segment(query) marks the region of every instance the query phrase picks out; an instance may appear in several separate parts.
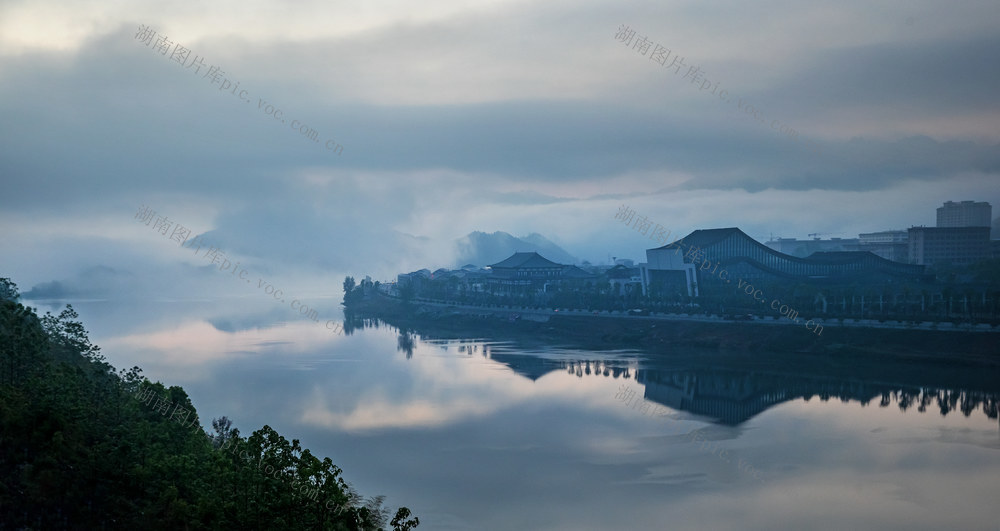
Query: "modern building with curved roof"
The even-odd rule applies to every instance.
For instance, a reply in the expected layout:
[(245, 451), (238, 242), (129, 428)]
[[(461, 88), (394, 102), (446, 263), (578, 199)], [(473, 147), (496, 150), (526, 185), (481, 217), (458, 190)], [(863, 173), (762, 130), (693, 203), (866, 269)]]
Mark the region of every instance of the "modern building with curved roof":
[(697, 230), (677, 242), (646, 251), (647, 263), (641, 264), (643, 283), (646, 288), (652, 283), (660, 281), (675, 285), (679, 282), (686, 283), (689, 296), (698, 296), (697, 285), (706, 282), (722, 282), (717, 275), (708, 274), (701, 265), (706, 259), (711, 265), (710, 270), (715, 271), (716, 267), (727, 270), (730, 278), (738, 277), (751, 282), (761, 280), (786, 280), (798, 282), (825, 283), (877, 283), (897, 281), (922, 281), (926, 279), (925, 267), (921, 265), (906, 264), (885, 259), (867, 251), (816, 252), (804, 259), (778, 252), (755, 240), (736, 227), (726, 228)]

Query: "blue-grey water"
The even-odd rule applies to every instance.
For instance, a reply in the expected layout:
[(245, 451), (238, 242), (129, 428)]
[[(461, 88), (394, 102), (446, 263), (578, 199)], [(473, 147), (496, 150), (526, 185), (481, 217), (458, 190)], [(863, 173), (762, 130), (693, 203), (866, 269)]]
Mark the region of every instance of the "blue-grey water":
[(346, 479), (364, 495), (386, 494), (389, 506), (407, 505), (422, 519), (420, 529), (985, 529), (1000, 530), (1000, 375), (995, 368), (880, 363), (760, 354), (733, 354), (668, 347), (656, 352), (623, 349), (594, 351), (535, 341), (530, 348), (499, 338), (429, 339), (376, 321), (340, 336), (322, 326), (327, 319), (343, 317), (334, 298), (308, 301), (322, 316), (317, 324), (268, 301), (249, 297), (229, 300), (73, 301), (94, 341), (117, 368), (141, 365), (147, 377), (187, 389), (205, 426), (214, 417), (228, 415), (245, 436), (265, 423), (342, 467)]

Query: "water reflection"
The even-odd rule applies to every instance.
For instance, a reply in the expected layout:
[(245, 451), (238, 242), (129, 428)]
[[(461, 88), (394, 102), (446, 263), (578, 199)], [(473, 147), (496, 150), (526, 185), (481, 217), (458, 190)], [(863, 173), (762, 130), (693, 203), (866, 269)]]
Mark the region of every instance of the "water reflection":
[[(864, 407), (874, 402), (882, 409), (895, 404), (903, 413), (913, 408), (921, 414), (935, 408), (942, 417), (959, 410), (966, 418), (978, 409), (990, 419), (997, 419), (1000, 408), (1000, 371), (995, 367), (949, 367), (943, 371), (941, 364), (876, 360), (852, 360), (848, 366), (829, 371), (830, 360), (800, 356), (792, 360), (773, 359), (774, 367), (762, 366), (759, 359), (734, 358), (709, 352), (683, 355), (661, 354), (630, 350), (601, 352), (602, 358), (587, 360), (565, 358), (580, 354), (581, 350), (545, 348), (536, 349), (514, 341), (508, 344), (488, 343), (475, 339), (435, 339), (433, 334), (384, 324), (398, 331), (398, 349), (411, 358), (417, 341), (454, 345), (458, 352), (470, 355), (481, 352), (482, 356), (507, 366), (515, 373), (534, 381), (553, 371), (566, 371), (579, 377), (591, 377), (632, 379), (643, 386), (645, 400), (723, 425), (738, 426), (776, 405), (801, 399), (807, 402), (816, 396), (823, 402), (833, 399), (846, 403), (855, 402)], [(359, 328), (377, 327), (379, 319), (357, 319)], [(886, 381), (886, 374), (892, 374), (891, 381)]]
[[(121, 320), (145, 314), (118, 309), (98, 317), (99, 327), (116, 333), (101, 345), (123, 366), (142, 365), (151, 376), (186, 387), (204, 418), (226, 414), (250, 430), (267, 423), (322, 455), (330, 456), (363, 491), (387, 494), (391, 500), (408, 503), (429, 529), (865, 529), (870, 528), (951, 529), (958, 514), (969, 529), (997, 521), (995, 496), (1000, 469), (997, 412), (1000, 378), (996, 368), (930, 362), (744, 353), (665, 347), (651, 351), (558, 343), (539, 334), (515, 337), (491, 325), (475, 327), (445, 319), (432, 330), (422, 324), (395, 326), (376, 319), (347, 318), (344, 337), (306, 320), (290, 321), (262, 305), (194, 306), (189, 314), (170, 304), (153, 322), (122, 327)], [(646, 416), (622, 400), (631, 397), (660, 409)]]

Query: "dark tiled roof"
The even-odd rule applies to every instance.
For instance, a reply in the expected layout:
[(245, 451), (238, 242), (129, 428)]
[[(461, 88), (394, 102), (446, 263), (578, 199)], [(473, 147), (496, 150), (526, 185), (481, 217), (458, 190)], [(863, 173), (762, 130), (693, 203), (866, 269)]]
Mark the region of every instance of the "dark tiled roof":
[[(703, 248), (710, 246), (723, 240), (733, 234), (739, 234), (748, 239), (752, 239), (738, 228), (734, 227), (729, 228), (707, 229), (697, 229), (675, 243), (683, 247), (693, 246)], [(665, 249), (672, 248), (675, 244), (671, 243), (656, 249)]]
[(815, 252), (805, 258), (805, 260), (815, 263), (840, 264), (858, 262), (866, 260), (882, 261), (891, 262), (868, 251), (822, 251)]
[(638, 276), (639, 272), (638, 268), (632, 268), (622, 265), (616, 265), (604, 273), (608, 278), (617, 279), (627, 279), (633, 276)]
[(576, 266), (572, 265), (567, 265), (562, 268), (561, 274), (563, 278), (577, 278), (581, 279), (590, 278), (596, 278), (596, 275), (588, 272)]
[[(839, 251), (817, 252), (806, 258), (801, 258), (785, 254), (770, 248), (753, 239), (736, 227), (727, 228), (695, 230), (678, 242), (657, 248), (657, 250), (673, 249), (677, 247), (684, 249), (696, 248), (709, 249), (730, 237), (750, 243), (739, 255), (713, 257), (722, 264), (746, 263), (758, 269), (777, 275), (787, 275), (786, 268), (806, 264), (819, 267), (828, 266), (832, 271), (846, 265), (857, 264), (861, 266), (856, 272), (872, 268), (888, 274), (913, 276), (924, 274), (923, 266), (900, 263), (885, 259), (867, 251)], [(772, 258), (777, 258), (777, 266)]]
[(513, 269), (518, 268), (562, 268), (563, 265), (551, 261), (534, 252), (517, 252), (508, 258), (490, 266), (492, 269), (503, 268)]

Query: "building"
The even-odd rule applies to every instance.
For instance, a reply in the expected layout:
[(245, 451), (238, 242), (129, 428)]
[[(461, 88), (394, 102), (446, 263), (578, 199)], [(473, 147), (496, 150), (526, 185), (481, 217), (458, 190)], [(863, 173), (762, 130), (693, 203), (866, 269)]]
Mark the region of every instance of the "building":
[(958, 202), (948, 201), (944, 203), (942, 207), (937, 208), (937, 220), (936, 227), (941, 228), (968, 227), (990, 227), (992, 222), (992, 210), (989, 202), (975, 202), (970, 200)]
[(856, 250), (859, 240), (854, 238), (839, 238), (821, 239), (817, 237), (811, 239), (801, 240), (793, 238), (782, 238), (772, 239), (766, 242), (766, 246), (781, 253), (802, 258), (806, 257), (816, 252), (824, 252)]
[(643, 295), (649, 295), (651, 287), (660, 287), (658, 292), (663, 293), (667, 291), (672, 293), (694, 297), (698, 297), (697, 277), (694, 264), (685, 262), (682, 252), (668, 244), (659, 248), (646, 250), (647, 262), (639, 264)]
[(909, 260), (915, 264), (932, 266), (939, 265), (967, 265), (989, 258), (991, 250), (989, 226), (965, 226), (963, 227), (913, 227), (908, 230)]
[(517, 252), (504, 260), (488, 267), (493, 272), (488, 281), (493, 287), (503, 291), (510, 291), (536, 289), (547, 291), (548, 284), (576, 281), (584, 282), (595, 279), (596, 276), (576, 266), (560, 264), (547, 259), (535, 252)]
[(423, 286), (423, 284), (431, 279), (432, 274), (427, 268), (409, 273), (397, 275), (397, 284), (399, 288), (402, 288), (410, 286), (418, 290)]
[(909, 262), (908, 230), (888, 230), (877, 232), (859, 234), (858, 243), (856, 250), (863, 251), (867, 251), (886, 259), (898, 262)]
[(489, 266), (493, 273), (493, 282), (505, 285), (530, 285), (534, 282), (557, 279), (564, 266), (547, 259), (535, 252), (516, 252), (505, 260)]
[(623, 264), (616, 265), (608, 270), (604, 273), (610, 285), (612, 292), (616, 295), (624, 295), (633, 291), (637, 292), (642, 291), (642, 284), (640, 268), (632, 266), (632, 260), (628, 260), (629, 265)]
[[(925, 267), (891, 261), (869, 252), (857, 251), (818, 252), (804, 258), (784, 254), (754, 240), (737, 228), (729, 228), (696, 230), (684, 238), (680, 244), (670, 244), (659, 248), (647, 250), (647, 263), (641, 265), (646, 294), (650, 290), (660, 293), (686, 293), (690, 296), (696, 296), (710, 284), (723, 284), (718, 275), (712, 275), (695, 266), (703, 259), (726, 269), (731, 279), (739, 278), (751, 282), (776, 280), (794, 283), (825, 284), (876, 283), (902, 281), (921, 281), (925, 279)], [(699, 260), (693, 260), (697, 253)]]

